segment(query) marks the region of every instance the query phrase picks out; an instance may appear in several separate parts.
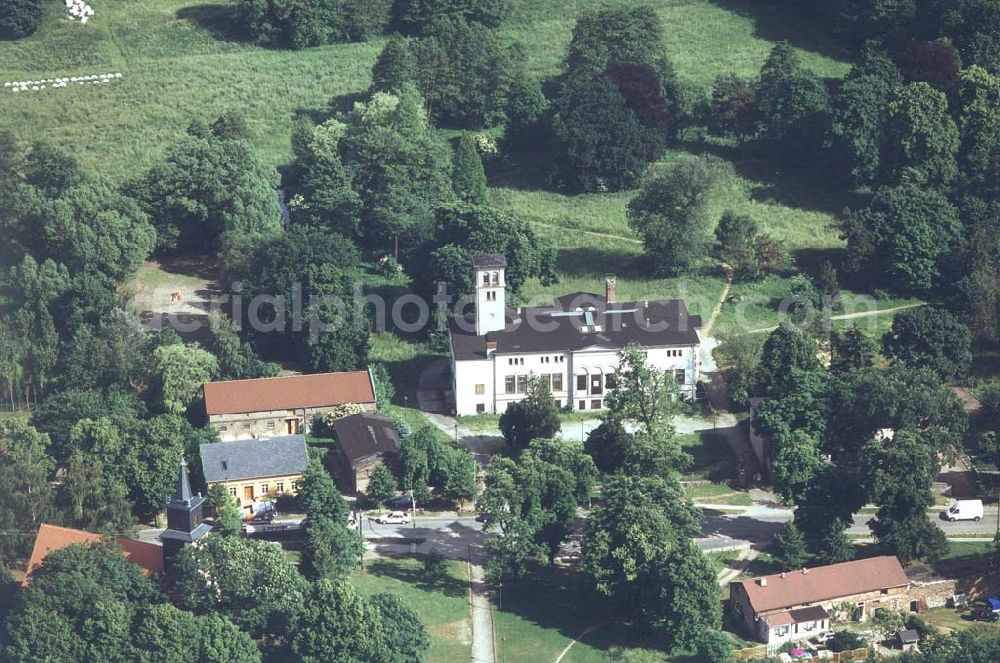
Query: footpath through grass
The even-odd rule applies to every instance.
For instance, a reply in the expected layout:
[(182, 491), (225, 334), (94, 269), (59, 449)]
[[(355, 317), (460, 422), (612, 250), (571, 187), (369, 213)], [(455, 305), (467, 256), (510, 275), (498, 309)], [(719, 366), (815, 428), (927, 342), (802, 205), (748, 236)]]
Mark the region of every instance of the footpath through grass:
[(406, 605), (417, 613), (427, 629), (431, 639), (431, 648), (425, 660), (426, 663), (448, 663), (471, 660), (471, 626), (467, 566), (463, 561), (448, 561), (448, 577), (432, 587), (424, 583), (419, 574), (423, 567), (421, 561), (409, 558), (381, 557), (366, 561), (364, 570), (356, 572), (352, 578), (354, 584), (362, 594), (369, 595), (385, 592), (397, 595)]

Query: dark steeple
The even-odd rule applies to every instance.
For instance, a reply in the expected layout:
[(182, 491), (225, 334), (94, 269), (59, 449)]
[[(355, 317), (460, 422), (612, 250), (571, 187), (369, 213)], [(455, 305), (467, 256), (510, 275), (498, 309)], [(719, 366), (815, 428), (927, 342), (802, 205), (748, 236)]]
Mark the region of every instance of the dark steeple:
[(160, 536), (164, 549), (165, 564), (169, 566), (174, 555), (182, 549), (206, 535), (212, 527), (202, 522), (202, 509), (205, 498), (200, 494), (192, 495), (185, 459), (181, 458), (176, 493), (166, 502), (167, 520), (167, 528)]
[(177, 492), (175, 494), (172, 501), (189, 503), (192, 498), (192, 493), (188, 476), (186, 460), (182, 457), (180, 464)]

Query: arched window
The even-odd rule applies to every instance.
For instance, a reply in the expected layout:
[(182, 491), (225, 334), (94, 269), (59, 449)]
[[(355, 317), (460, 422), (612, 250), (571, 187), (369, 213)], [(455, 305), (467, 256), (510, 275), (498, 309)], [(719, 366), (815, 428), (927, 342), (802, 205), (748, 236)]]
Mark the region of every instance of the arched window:
[(499, 273), (497, 272), (493, 272), (492, 275), (492, 284), (495, 285), (499, 285)]

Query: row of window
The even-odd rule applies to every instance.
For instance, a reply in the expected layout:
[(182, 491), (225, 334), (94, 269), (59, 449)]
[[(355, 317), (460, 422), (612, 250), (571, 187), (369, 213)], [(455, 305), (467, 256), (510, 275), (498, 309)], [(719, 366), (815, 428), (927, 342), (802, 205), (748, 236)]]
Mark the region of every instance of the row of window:
[(667, 352), (667, 356), (674, 357), (681, 357), (683, 354), (683, 350), (679, 349), (668, 349)]
[(491, 285), (492, 280), (492, 285), (496, 286), (499, 285), (499, 273), (497, 272), (487, 273), (489, 272), (484, 272), (482, 276), (482, 285), (487, 286)]
[[(544, 356), (540, 357), (540, 363), (544, 364), (557, 363), (565, 363), (565, 355), (556, 355), (554, 356)], [(510, 357), (508, 360), (508, 365), (524, 365), (525, 361), (524, 357)]]
[[(284, 482), (276, 482), (274, 488), (275, 495), (283, 495), (285, 492), (285, 486)], [(260, 486), (260, 495), (267, 495), (271, 493), (270, 484), (266, 483), (262, 483)], [(229, 486), (228, 491), (231, 496), (236, 497), (238, 492), (237, 487), (233, 486)], [(293, 481), (291, 484), (291, 492), (297, 492), (298, 488), (297, 482)], [(249, 485), (244, 487), (244, 489), (250, 488), (252, 490), (255, 486)]]
[(486, 301), (496, 301), (497, 299), (497, 292), (492, 290), (488, 291), (486, 291)]
[[(505, 394), (519, 394), (526, 393), (529, 375), (505, 376)], [(560, 392), (564, 390), (564, 376), (560, 373), (553, 374), (543, 374), (537, 375), (540, 382), (544, 385), (552, 392)], [(476, 385), (476, 391), (477, 395), (485, 394), (485, 385)]]

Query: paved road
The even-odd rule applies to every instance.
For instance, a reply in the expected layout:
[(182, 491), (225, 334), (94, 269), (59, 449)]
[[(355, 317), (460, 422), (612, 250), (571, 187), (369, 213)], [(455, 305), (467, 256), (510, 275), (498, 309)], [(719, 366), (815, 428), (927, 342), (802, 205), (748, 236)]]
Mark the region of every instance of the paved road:
[[(723, 537), (755, 543), (765, 543), (788, 522), (793, 518), (793, 509), (767, 506), (735, 507), (722, 508), (718, 505), (700, 505), (704, 513), (703, 533), (705, 537)], [(931, 520), (950, 536), (983, 536), (992, 537), (996, 532), (998, 516), (997, 507), (987, 505), (984, 519), (980, 522), (966, 521), (949, 522), (939, 519), (936, 512), (931, 512)], [(848, 529), (848, 534), (869, 537), (871, 533), (867, 523), (875, 515), (870, 513), (861, 513), (856, 515), (852, 524)], [(718, 547), (723, 547), (723, 543), (719, 542)], [(702, 549), (708, 549), (706, 543)]]

